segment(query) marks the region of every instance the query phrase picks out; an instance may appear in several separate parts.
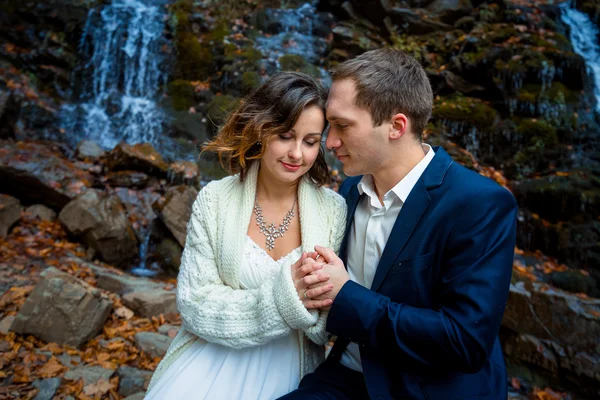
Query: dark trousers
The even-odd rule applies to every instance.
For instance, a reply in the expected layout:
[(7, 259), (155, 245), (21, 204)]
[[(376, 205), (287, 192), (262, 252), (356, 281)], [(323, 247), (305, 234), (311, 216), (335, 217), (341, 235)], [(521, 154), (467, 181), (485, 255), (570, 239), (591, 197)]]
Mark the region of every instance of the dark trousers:
[(302, 399), (327, 400), (358, 400), (369, 399), (363, 374), (343, 366), (336, 360), (328, 359), (318, 367), (315, 372), (306, 375), (301, 381), (298, 389), (280, 398), (280, 400), (298, 400)]

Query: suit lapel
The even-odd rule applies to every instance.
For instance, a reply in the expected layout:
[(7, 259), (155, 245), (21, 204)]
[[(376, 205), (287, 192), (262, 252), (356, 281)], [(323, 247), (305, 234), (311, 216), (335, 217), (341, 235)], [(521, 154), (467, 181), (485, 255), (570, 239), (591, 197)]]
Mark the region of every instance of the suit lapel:
[(383, 280), (392, 266), (394, 261), (402, 250), (409, 239), (430, 202), (431, 198), (424, 184), (422, 179), (419, 179), (409, 195), (398, 216), (393, 227), (385, 247), (379, 263), (372, 283), (371, 290), (377, 291)]
[(354, 214), (361, 196), (358, 190), (357, 185), (353, 185), (348, 194), (347, 203), (348, 207), (345, 234), (344, 238), (340, 247), (339, 255), (347, 269), (347, 247), (350, 230), (354, 218)]

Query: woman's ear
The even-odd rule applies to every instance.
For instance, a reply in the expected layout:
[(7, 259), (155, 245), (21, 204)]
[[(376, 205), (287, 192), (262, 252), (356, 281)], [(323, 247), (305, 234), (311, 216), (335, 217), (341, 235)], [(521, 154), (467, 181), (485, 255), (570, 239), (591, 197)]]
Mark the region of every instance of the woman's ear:
[(390, 135), (390, 139), (395, 140), (399, 139), (406, 133), (408, 125), (408, 119), (406, 115), (402, 113), (398, 113), (393, 115), (391, 121)]

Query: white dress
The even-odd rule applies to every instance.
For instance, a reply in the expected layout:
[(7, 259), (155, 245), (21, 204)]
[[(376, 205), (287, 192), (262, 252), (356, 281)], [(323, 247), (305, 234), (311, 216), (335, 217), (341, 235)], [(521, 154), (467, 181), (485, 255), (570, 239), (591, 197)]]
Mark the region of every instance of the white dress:
[[(144, 399), (186, 399), (271, 400), (282, 396), (297, 388), (300, 380), (300, 343), (301, 337), (298, 331), (294, 331), (288, 335), (274, 340), (261, 346), (239, 349), (235, 349), (198, 339), (184, 351), (162, 375)], [(289, 265), (301, 257), (301, 248), (299, 247), (277, 261), (273, 259), (247, 235), (242, 264), (239, 273), (240, 284), (245, 289), (257, 288), (267, 280), (272, 279), (276, 276), (283, 264)]]

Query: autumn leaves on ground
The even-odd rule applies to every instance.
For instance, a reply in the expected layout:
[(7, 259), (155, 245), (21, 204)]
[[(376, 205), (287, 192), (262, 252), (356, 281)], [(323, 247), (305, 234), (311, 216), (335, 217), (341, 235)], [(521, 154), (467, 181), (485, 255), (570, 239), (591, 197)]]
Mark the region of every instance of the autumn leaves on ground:
[[(29, 335), (22, 335), (7, 331), (16, 315), (39, 280), (42, 271), (51, 266), (76, 277), (95, 287), (96, 275), (89, 267), (70, 260), (74, 260), (84, 255), (81, 246), (67, 241), (66, 234), (57, 222), (41, 221), (23, 212), (21, 222), (4, 241), (0, 239), (0, 280), (4, 294), (0, 298), (0, 312), (3, 317), (0, 323), (0, 380), (10, 379), (12, 383), (8, 386), (0, 386), (0, 399), (19, 398), (30, 399), (55, 387), (58, 398), (73, 398), (84, 399), (103, 398), (118, 399), (144, 392), (150, 377), (160, 359), (160, 349), (154, 348), (135, 335), (140, 332), (159, 332), (167, 338), (174, 337), (180, 322), (177, 315), (170, 314), (147, 318), (136, 315), (122, 304), (120, 295), (104, 291), (105, 295), (112, 301), (112, 310), (101, 332), (78, 349), (68, 346), (60, 346), (55, 343), (46, 343)], [(123, 273), (115, 270), (110, 272), (118, 275)], [(166, 283), (167, 287), (173, 287), (173, 283)], [(149, 352), (144, 351), (139, 347), (146, 347)], [(143, 398), (139, 395), (130, 398)]]

